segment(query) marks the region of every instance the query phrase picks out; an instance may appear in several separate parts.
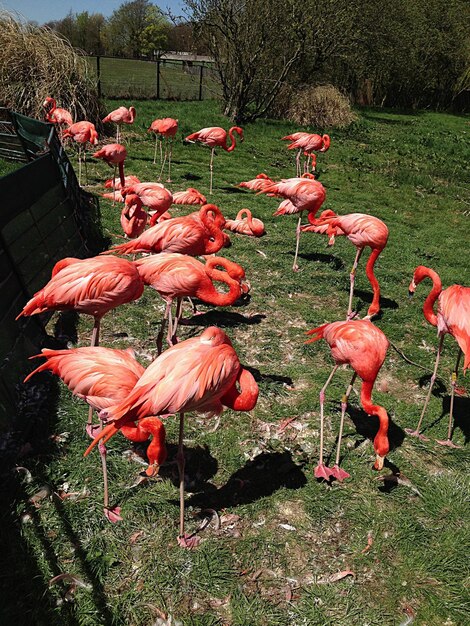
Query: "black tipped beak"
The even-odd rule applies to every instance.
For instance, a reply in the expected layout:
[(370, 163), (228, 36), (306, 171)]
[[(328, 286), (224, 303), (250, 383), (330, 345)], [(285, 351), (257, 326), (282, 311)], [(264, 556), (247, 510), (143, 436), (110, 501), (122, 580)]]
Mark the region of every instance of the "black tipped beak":
[(409, 289), (408, 294), (409, 299), (411, 299), (414, 295), (414, 291), (410, 290)]

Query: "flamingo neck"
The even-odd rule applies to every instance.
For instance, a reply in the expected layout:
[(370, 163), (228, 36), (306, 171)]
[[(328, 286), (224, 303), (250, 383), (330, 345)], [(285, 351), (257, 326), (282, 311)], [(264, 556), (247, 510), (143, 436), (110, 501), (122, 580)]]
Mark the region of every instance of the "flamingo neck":
[(434, 326), (438, 326), (437, 316), (433, 309), (434, 305), (442, 290), (442, 283), (438, 274), (433, 270), (424, 266), (420, 266), (415, 272), (413, 280), (414, 280), (415, 285), (419, 284), (423, 279), (427, 277), (431, 279), (433, 283), (433, 287), (426, 299), (423, 306), (423, 312), (427, 321)]
[(374, 248), (371, 253), (367, 262), (366, 267), (366, 274), (369, 281), (373, 289), (373, 300), (367, 314), (371, 316), (377, 314), (380, 310), (380, 289), (378, 281), (374, 273), (374, 266), (376, 261), (382, 250), (378, 248)]
[(373, 385), (373, 381), (363, 381), (361, 389), (361, 404), (364, 410), (370, 415), (376, 415), (379, 419), (379, 429), (374, 439), (374, 448), (376, 452), (380, 457), (385, 457), (389, 450), (388, 430), (389, 426), (389, 418), (385, 409), (378, 405), (373, 405), (371, 397)]
[[(253, 409), (257, 402), (259, 391), (258, 386), (254, 378), (250, 372), (241, 366), (235, 382), (233, 385), (225, 395), (221, 397), (222, 404), (236, 411), (249, 411)], [(240, 388), (240, 392), (237, 388), (237, 381)]]
[(133, 123), (135, 119), (136, 111), (136, 109), (135, 108), (131, 106), (129, 109), (130, 117), (131, 122), (129, 123)]
[[(219, 208), (216, 205), (208, 204), (201, 208), (199, 214), (202, 222), (209, 233), (209, 237), (213, 240), (206, 243), (204, 253), (209, 254), (215, 253), (223, 247), (224, 241), (224, 234), (221, 230), (225, 224), (225, 220), (222, 215)], [(208, 216), (209, 212), (211, 212), (215, 215), (215, 219), (212, 219)]]
[(230, 152), (234, 150), (236, 146), (236, 141), (234, 135), (234, 130), (238, 129), (236, 128), (238, 127), (231, 127), (229, 130), (228, 134), (230, 138), (231, 142), (231, 146), (227, 146), (226, 142), (223, 148), (228, 152)]
[[(205, 301), (210, 304), (217, 306), (228, 306), (234, 303), (241, 295), (241, 288), (239, 282), (230, 277), (226, 271), (219, 270), (207, 264), (205, 269), (210, 281), (197, 291), (197, 297)], [(215, 281), (224, 283), (229, 287), (229, 291), (225, 293), (218, 292), (211, 281)], [(224, 265), (225, 259), (218, 259), (218, 265)]]
[(120, 179), (121, 185), (123, 189), (125, 186), (124, 166), (124, 162), (122, 161), (118, 163), (118, 168)]

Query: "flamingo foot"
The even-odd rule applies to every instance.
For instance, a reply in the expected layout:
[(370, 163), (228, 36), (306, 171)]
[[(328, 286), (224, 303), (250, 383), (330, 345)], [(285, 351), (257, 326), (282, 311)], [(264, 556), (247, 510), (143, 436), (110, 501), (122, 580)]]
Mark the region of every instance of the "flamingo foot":
[(327, 481), (334, 475), (334, 472), (324, 464), (320, 464), (315, 468), (314, 473), (315, 478), (319, 479), (323, 479)]
[(345, 478), (350, 478), (350, 474), (340, 468), (336, 463), (331, 471), (332, 476), (341, 483)]
[(104, 507), (103, 511), (106, 518), (112, 523), (116, 523), (120, 521), (123, 519), (120, 514), (121, 510), (121, 507), (117, 506), (113, 507)]
[[(348, 312), (346, 320), (349, 321), (350, 321), (356, 318), (358, 314), (358, 312), (356, 311), (350, 311), (352, 312)], [(366, 319), (365, 317), (364, 319)]]
[(102, 428), (101, 424), (87, 424), (86, 427), (86, 432), (91, 439), (95, 439), (96, 436), (101, 432)]
[(296, 264), (294, 264), (292, 269), (293, 269), (294, 272), (298, 272), (299, 270), (299, 266)]
[(183, 548), (190, 549), (197, 548), (201, 540), (197, 535), (191, 535), (185, 534), (181, 536), (178, 536), (177, 541), (179, 546)]
[(440, 444), (440, 445), (449, 447), (457, 449), (461, 449), (463, 447), (453, 443), (450, 439), (446, 439), (448, 440), (436, 440), (436, 443)]
[(419, 431), (407, 428), (405, 431), (408, 435), (415, 437), (417, 437), (419, 439), (424, 442), (428, 442), (429, 440), (430, 439), (419, 432)]

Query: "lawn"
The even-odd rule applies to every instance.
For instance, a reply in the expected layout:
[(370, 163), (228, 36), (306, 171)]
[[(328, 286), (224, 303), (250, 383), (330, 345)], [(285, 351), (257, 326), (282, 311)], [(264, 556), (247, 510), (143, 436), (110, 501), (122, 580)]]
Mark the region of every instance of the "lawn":
[[(181, 327), (181, 340), (215, 323), (228, 333), (243, 364), (250, 366), (258, 379), (261, 397), (251, 414), (225, 411), (216, 430), (214, 421), (190, 415), (186, 427), (187, 521), (190, 531), (201, 525), (200, 511), (215, 509), (221, 518), (219, 529), (213, 520), (201, 533), (201, 546), (191, 551), (178, 548), (178, 483), (175, 457), (178, 426), (174, 417), (167, 420), (169, 458), (157, 479), (137, 485), (140, 467), (128, 453), (130, 443), (118, 435), (107, 446), (112, 502), (121, 504), (123, 521), (113, 526), (103, 517), (99, 454), (83, 459), (87, 407), (60, 383), (51, 389), (41, 438), (30, 441), (33, 453), (20, 460), (32, 475), (28, 483), (24, 472), (8, 475), (1, 484), (11, 509), (2, 511), (3, 595), (1, 624), (133, 625), (174, 624), (214, 626), (454, 626), (467, 624), (469, 607), (468, 457), (470, 384), (461, 374), (458, 383), (464, 393), (456, 397), (454, 441), (461, 449), (442, 448), (434, 440), (446, 437), (451, 373), (457, 354), (457, 343), (447, 335), (436, 387), (423, 424), (429, 443), (405, 436), (404, 429), (417, 424), (437, 350), (436, 331), (423, 318), (422, 305), (431, 285), (423, 281), (411, 302), (407, 290), (414, 268), (422, 263), (438, 271), (445, 286), (456, 283), (470, 285), (468, 254), (470, 215), (468, 148), (470, 129), (468, 118), (428, 112), (400, 113), (365, 109), (347, 130), (331, 130), (331, 149), (318, 157), (318, 171), (327, 191), (325, 206), (339, 213), (368, 212), (388, 223), (390, 239), (375, 268), (382, 290), (382, 313), (375, 321), (402, 354), (391, 347), (374, 389), (374, 401), (389, 411), (391, 449), (383, 472), (372, 471), (377, 420), (361, 411), (357, 393), (352, 393), (347, 413), (342, 466), (352, 477), (343, 483), (324, 484), (312, 476), (319, 452), (319, 392), (334, 364), (324, 341), (305, 346), (305, 330), (345, 317), (354, 247), (342, 237), (329, 249), (324, 235), (302, 235), (298, 273), (292, 272), (296, 217), (272, 217), (279, 201), (239, 189), (234, 185), (263, 171), (277, 179), (295, 174), (294, 155), (279, 138), (298, 129), (288, 122), (260, 121), (245, 128), (245, 141), (229, 154), (220, 151), (215, 158), (213, 202), (230, 218), (245, 206), (265, 222), (267, 233), (261, 240), (232, 235), (232, 247), (222, 253), (244, 266), (251, 285), (251, 300), (243, 306), (204, 312)], [(154, 181), (153, 141), (145, 131), (155, 117), (173, 116), (179, 119), (178, 139), (209, 124), (227, 126), (215, 103), (168, 103), (137, 101), (137, 123), (123, 131), (128, 151), (127, 172)], [(116, 348), (133, 347), (144, 366), (156, 356), (155, 338), (164, 307), (156, 292), (148, 289), (139, 301), (123, 306), (103, 319), (101, 345)], [(175, 143), (172, 192), (194, 186), (207, 195), (210, 151), (196, 145), (188, 146)], [(342, 396), (351, 374), (340, 369), (326, 393), (326, 455), (334, 454)], [(47, 331), (76, 346), (89, 344), (92, 320), (81, 316), (76, 335), (55, 317)], [(354, 306), (363, 315), (372, 298), (362, 259), (358, 270)], [(103, 228), (118, 243), (120, 206), (102, 200)], [(99, 161), (89, 166), (89, 190), (100, 194), (111, 170)], [(49, 579), (64, 572), (81, 581), (72, 591), (68, 581), (48, 586)], [(32, 390), (41, 398), (49, 380), (31, 380)], [(35, 507), (28, 499), (45, 489)], [(80, 495), (62, 499), (64, 491)], [(174, 215), (190, 212), (179, 207)]]

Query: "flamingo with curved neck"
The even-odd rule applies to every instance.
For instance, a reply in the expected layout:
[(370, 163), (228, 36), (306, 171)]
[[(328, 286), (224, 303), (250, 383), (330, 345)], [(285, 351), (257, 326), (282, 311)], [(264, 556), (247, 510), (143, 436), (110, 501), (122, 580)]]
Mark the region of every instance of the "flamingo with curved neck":
[(148, 217), (147, 213), (143, 208), (142, 202), (138, 196), (134, 194), (128, 194), (125, 198), (125, 205), (122, 210), (120, 220), (121, 226), (125, 235), (130, 238), (135, 238), (142, 234), (145, 229)]
[(109, 113), (102, 121), (103, 123), (112, 122), (116, 124), (116, 143), (119, 143), (121, 140), (121, 133), (120, 126), (123, 124), (133, 124), (136, 116), (136, 109), (132, 106), (128, 108), (121, 106)]
[(264, 224), (261, 220), (252, 217), (252, 213), (249, 209), (245, 208), (239, 211), (235, 220), (226, 220), (225, 229), (235, 233), (243, 234), (248, 236), (259, 237), (265, 234)]
[[(430, 324), (438, 328), (439, 344), (434, 368), (428, 392), (420, 418), (415, 429), (406, 429), (407, 433), (425, 440), (429, 440), (420, 433), (421, 424), (428, 404), (437, 374), (445, 334), (451, 334), (456, 340), (459, 346), (459, 350), (454, 371), (451, 377), (451, 394), (447, 440), (437, 440), (439, 444), (458, 448), (452, 441), (452, 422), (455, 390), (461, 356), (464, 355), (464, 372), (470, 365), (470, 287), (464, 287), (460, 285), (453, 285), (442, 291), (442, 283), (438, 274), (433, 270), (424, 266), (418, 266), (415, 270), (409, 289), (410, 296), (414, 294), (417, 285), (426, 278), (431, 278), (433, 286), (423, 305), (423, 312), (426, 319)], [(434, 305), (437, 301), (437, 312), (434, 311)]]
[(161, 466), (166, 460), (167, 456), (167, 452), (165, 444), (166, 434), (165, 427), (159, 418), (155, 416), (150, 416), (144, 418), (132, 425), (126, 425), (121, 428), (122, 434), (128, 439), (134, 442), (145, 442), (152, 434), (152, 440), (148, 447), (146, 452), (148, 457), (149, 465), (145, 472), (148, 477), (153, 477), (157, 475)]
[(113, 185), (113, 194), (116, 190), (116, 168), (119, 172), (121, 190), (125, 187), (124, 162), (127, 157), (127, 152), (126, 147), (118, 143), (108, 144), (93, 154), (93, 158), (98, 158), (103, 160), (112, 167), (114, 166)]
[[(152, 287), (157, 291), (166, 303), (166, 308), (160, 332), (157, 339), (157, 344), (160, 354), (162, 347), (162, 341), (165, 324), (168, 319), (167, 342), (172, 346), (176, 341), (176, 330), (182, 314), (182, 301), (184, 297), (196, 297), (206, 303), (215, 306), (230, 306), (244, 293), (248, 293), (250, 286), (245, 280), (245, 271), (240, 265), (222, 257), (211, 257), (207, 259), (205, 264), (194, 258), (186, 255), (174, 253), (164, 253), (157, 255), (150, 255), (137, 260), (135, 264), (143, 283)], [(213, 282), (220, 282), (228, 286), (228, 292), (221, 292), (216, 289)], [(176, 314), (173, 320), (171, 307), (174, 300), (177, 300)]]
[(211, 149), (210, 172), (210, 189), (209, 193), (212, 194), (213, 182), (213, 160), (216, 148), (220, 148), (228, 152), (232, 152), (236, 146), (236, 142), (234, 133), (237, 133), (241, 142), (244, 140), (243, 129), (237, 126), (232, 126), (228, 132), (228, 136), (231, 142), (229, 147), (227, 144), (227, 131), (220, 127), (207, 127), (189, 135), (185, 138), (185, 142), (192, 143), (198, 142)]
[(46, 121), (51, 123), (56, 124), (60, 127), (61, 125), (69, 126), (73, 124), (73, 119), (71, 113), (65, 109), (56, 107), (56, 100), (48, 96), (43, 103), (43, 107), (45, 110), (45, 115)]

